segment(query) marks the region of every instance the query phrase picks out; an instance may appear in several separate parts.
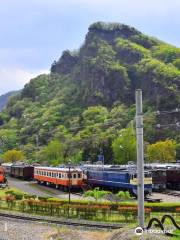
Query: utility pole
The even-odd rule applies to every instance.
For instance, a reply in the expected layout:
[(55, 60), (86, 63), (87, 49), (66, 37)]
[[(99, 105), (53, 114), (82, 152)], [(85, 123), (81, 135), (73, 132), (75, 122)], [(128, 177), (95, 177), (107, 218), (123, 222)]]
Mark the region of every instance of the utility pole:
[(144, 229), (144, 155), (143, 136), (143, 121), (142, 102), (142, 91), (141, 89), (137, 89), (136, 92), (136, 131), (137, 151), (137, 167), (138, 187), (138, 211), (138, 218), (139, 226)]

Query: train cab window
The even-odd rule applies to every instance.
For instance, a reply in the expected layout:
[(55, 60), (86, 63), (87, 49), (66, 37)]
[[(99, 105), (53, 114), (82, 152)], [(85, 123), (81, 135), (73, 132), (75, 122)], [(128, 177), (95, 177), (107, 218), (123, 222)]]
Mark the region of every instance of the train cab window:
[(81, 178), (81, 174), (79, 172), (78, 174), (78, 178)]
[(76, 174), (73, 174), (73, 175), (74, 180), (77, 176)]
[(151, 173), (145, 173), (145, 178), (151, 177)]

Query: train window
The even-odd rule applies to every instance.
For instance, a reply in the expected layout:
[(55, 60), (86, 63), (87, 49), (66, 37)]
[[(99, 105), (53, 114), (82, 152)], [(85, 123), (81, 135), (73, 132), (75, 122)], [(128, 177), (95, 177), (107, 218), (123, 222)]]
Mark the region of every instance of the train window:
[(145, 173), (145, 178), (151, 177), (151, 173)]
[(62, 174), (61, 177), (64, 178), (64, 174)]
[(51, 177), (51, 172), (49, 172), (49, 176)]
[(78, 178), (81, 178), (81, 174), (79, 172), (78, 174)]
[(76, 178), (77, 175), (75, 174), (73, 174), (73, 178)]
[(61, 178), (61, 173), (59, 173), (59, 178)]

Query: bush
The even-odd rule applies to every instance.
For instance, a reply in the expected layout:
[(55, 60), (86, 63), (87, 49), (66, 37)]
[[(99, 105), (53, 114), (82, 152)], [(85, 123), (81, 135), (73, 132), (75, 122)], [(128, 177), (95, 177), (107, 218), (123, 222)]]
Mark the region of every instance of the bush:
[(24, 195), (23, 193), (14, 192), (13, 195), (14, 196), (16, 200), (22, 200)]
[(49, 198), (50, 197), (44, 197), (38, 196), (38, 199), (43, 202), (47, 202)]
[(27, 199), (36, 199), (37, 196), (36, 195), (24, 194), (24, 198)]
[(13, 194), (15, 192), (12, 190), (6, 190), (8, 191), (5, 191), (5, 194), (9, 195), (7, 194)]

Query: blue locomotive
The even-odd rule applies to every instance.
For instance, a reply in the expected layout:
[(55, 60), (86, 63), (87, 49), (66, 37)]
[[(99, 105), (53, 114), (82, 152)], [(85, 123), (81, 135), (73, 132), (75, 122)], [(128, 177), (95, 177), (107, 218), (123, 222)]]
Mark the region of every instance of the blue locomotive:
[[(116, 169), (106, 168), (108, 169), (100, 168), (101, 169), (95, 168), (91, 169), (90, 167), (90, 169), (86, 169), (85, 171), (87, 178), (87, 184), (93, 187), (100, 187), (109, 189), (113, 191), (123, 190), (125, 191), (129, 191), (132, 195), (137, 196), (137, 175), (135, 170), (121, 169)], [(149, 171), (145, 171), (144, 180), (144, 192), (145, 196), (152, 193), (152, 179), (151, 172)]]

